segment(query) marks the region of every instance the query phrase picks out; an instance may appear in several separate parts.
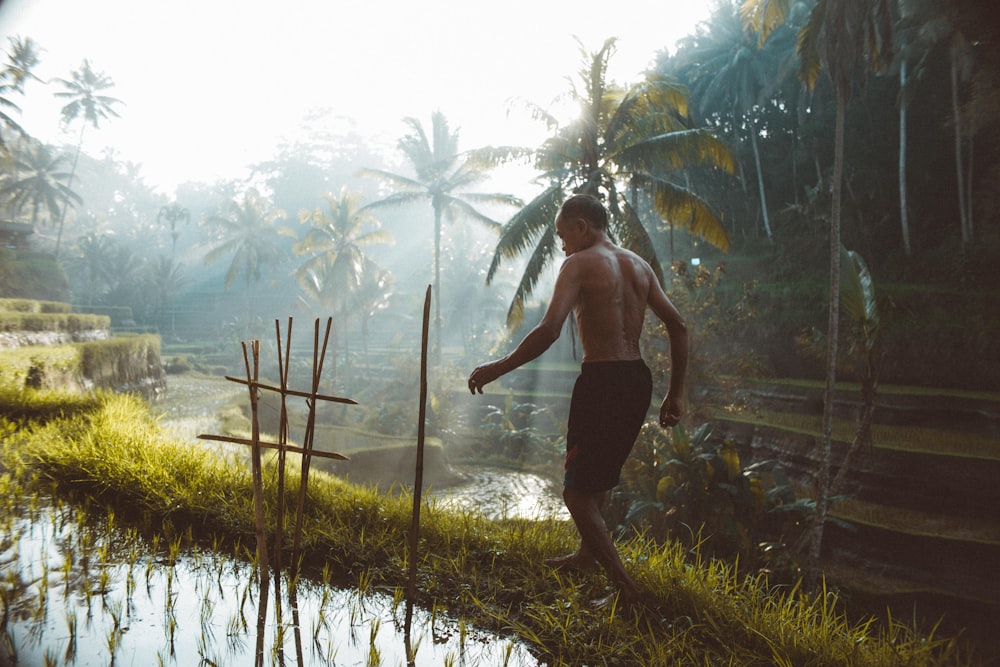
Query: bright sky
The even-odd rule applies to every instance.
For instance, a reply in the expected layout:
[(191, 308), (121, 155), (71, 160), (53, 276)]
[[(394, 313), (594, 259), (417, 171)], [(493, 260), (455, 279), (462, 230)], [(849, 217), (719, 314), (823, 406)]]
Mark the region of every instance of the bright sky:
[[(491, 4), (467, 0), (113, 0), (4, 0), (0, 6), (0, 46), (6, 54), (9, 36), (32, 37), (43, 49), (38, 76), (66, 78), (88, 57), (94, 69), (111, 77), (116, 84), (109, 94), (124, 101), (119, 118), (106, 121), (99, 130), (88, 129), (85, 151), (96, 156), (111, 145), (121, 159), (141, 163), (147, 182), (169, 193), (178, 182), (240, 176), (246, 164), (270, 158), (281, 138), (291, 138), (307, 110), (325, 106), (357, 121), (359, 131), (393, 142), (407, 131), (400, 119), (413, 115), (430, 128), (430, 112), (439, 109), (460, 132), (460, 148), (506, 144), (535, 145), (546, 135), (540, 125), (507, 116), (507, 99), (517, 96), (548, 108), (555, 96), (568, 90), (567, 77), (575, 76), (582, 62), (574, 34), (590, 52), (598, 50), (606, 37), (619, 38), (610, 71), (612, 80), (634, 83), (661, 48), (669, 48), (709, 14), (709, 0), (504, 0)], [(74, 143), (79, 124), (70, 133), (60, 132), (58, 87), (35, 85), (23, 103), (22, 127), (44, 141)]]

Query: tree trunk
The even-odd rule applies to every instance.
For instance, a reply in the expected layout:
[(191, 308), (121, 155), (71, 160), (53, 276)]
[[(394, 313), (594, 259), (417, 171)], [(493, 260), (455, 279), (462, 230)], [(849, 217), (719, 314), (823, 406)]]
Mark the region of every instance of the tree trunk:
[(974, 237), (974, 230), (973, 193), (973, 165), (974, 137), (973, 128), (969, 128), (970, 135), (968, 141), (969, 144), (967, 154), (966, 187), (966, 205), (968, 224), (968, 230), (970, 239)]
[(756, 168), (761, 210), (765, 231), (769, 241), (773, 241), (772, 231), (769, 223), (769, 219), (759, 152), (756, 136), (757, 132), (755, 124), (751, 121), (751, 142), (753, 150)]
[(66, 186), (67, 190), (64, 199), (63, 208), (60, 214), (59, 227), (58, 225), (57, 239), (54, 252), (54, 257), (58, 258), (66, 213), (69, 205), (69, 200), (70, 192), (77, 167), (79, 156), (81, 152), (86, 125), (84, 122), (79, 136), (78, 143), (70, 175)]
[(964, 179), (964, 167), (962, 161), (961, 130), (961, 120), (959, 100), (959, 93), (958, 56), (953, 47), (951, 64), (952, 110), (954, 123), (954, 137), (957, 184), (962, 240), (964, 244), (970, 241), (968, 216), (966, 206)]
[(900, 76), (900, 86), (901, 96), (899, 112), (900, 123), (899, 128), (899, 160), (898, 164), (899, 180), (900, 214), (902, 236), (904, 252), (907, 257), (911, 256), (911, 249), (907, 205), (906, 164), (907, 107), (906, 87), (907, 83), (907, 64), (905, 58), (901, 61)]
[(808, 590), (814, 590), (818, 579), (822, 542), (829, 501), (832, 448), (833, 404), (838, 351), (840, 274), (840, 231), (845, 119), (848, 91), (846, 82), (837, 85), (837, 101), (832, 192), (832, 208), (830, 226), (830, 256), (829, 301), (827, 344), (827, 364), (819, 467), (817, 478), (815, 517), (811, 535), (805, 581)]
[(440, 361), (442, 352), (442, 343), (441, 339), (442, 323), (440, 308), (441, 298), (440, 263), (440, 254), (442, 223), (441, 219), (442, 213), (439, 205), (435, 203), (434, 208), (435, 221), (434, 236), (434, 304), (435, 308), (434, 329), (434, 341), (432, 347), (436, 360)]

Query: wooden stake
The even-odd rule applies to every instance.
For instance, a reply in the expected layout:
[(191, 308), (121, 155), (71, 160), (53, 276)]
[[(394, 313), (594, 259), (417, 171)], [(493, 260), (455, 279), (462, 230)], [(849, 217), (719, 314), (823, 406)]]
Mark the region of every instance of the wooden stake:
[(260, 345), (259, 340), (252, 340), (249, 345), (253, 361), (252, 368), (248, 354), (248, 345), (244, 341), (242, 346), (247, 376), (247, 383), (251, 405), (252, 453), (252, 471), (254, 503), (256, 526), (257, 553), (260, 581), (260, 597), (258, 613), (257, 643), (255, 664), (261, 667), (264, 663), (263, 641), (269, 586), (269, 569), (265, 531), (261, 453), (259, 443), (258, 392), (256, 385), (259, 374)]
[(413, 499), (412, 519), (409, 537), (409, 571), (407, 601), (405, 623), (405, 636), (409, 638), (412, 620), (413, 607), (416, 596), (416, 576), (418, 556), (419, 525), (422, 490), (427, 388), (427, 358), (429, 319), (432, 286), (428, 285), (425, 296), (422, 330), (418, 422), (418, 431)]
[(315, 319), (312, 389), (312, 393), (307, 397), (308, 415), (306, 429), (303, 440), (303, 446), (301, 474), (295, 529), (293, 539), (292, 564), (296, 577), (299, 565), (299, 550), (309, 469), (311, 462), (315, 425), (316, 405), (321, 375), (332, 324), (332, 317), (327, 320), (326, 328), (321, 352), (319, 346), (319, 319)]

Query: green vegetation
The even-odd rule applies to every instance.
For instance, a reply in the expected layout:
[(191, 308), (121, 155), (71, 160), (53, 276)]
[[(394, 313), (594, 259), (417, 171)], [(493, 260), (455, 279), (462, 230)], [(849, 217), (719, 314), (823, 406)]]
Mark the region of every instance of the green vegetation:
[(160, 340), (158, 335), (124, 336), (106, 340), (51, 346), (31, 346), (0, 350), (0, 389), (13, 392), (26, 387), (56, 389), (82, 386), (88, 382), (100, 387), (134, 386), (148, 380), (158, 381), (161, 377), (160, 360)]
[[(906, 426), (877, 424), (872, 427), (872, 447), (944, 456), (1000, 460), (996, 438), (945, 430)], [(803, 435), (818, 436), (820, 432), (820, 419), (818, 415), (769, 411), (762, 411), (751, 414), (741, 414), (719, 408), (705, 410), (710, 417), (732, 422), (749, 423), (762, 427), (769, 427)], [(835, 420), (833, 426), (833, 439), (848, 444), (853, 437), (856, 426), (853, 421)]]
[(68, 303), (39, 300), (35, 299), (11, 298), (0, 298), (0, 313), (52, 313), (67, 314), (72, 310)]
[(94, 330), (107, 330), (110, 326), (110, 318), (102, 315), (86, 314), (13, 312), (0, 312), (0, 332), (16, 332), (20, 331), (37, 332), (58, 332), (75, 333)]
[[(542, 558), (574, 548), (572, 527), (559, 521), (487, 520), (477, 514), (438, 510), (431, 504), (421, 516), (420, 602), (429, 608), (438, 606), (501, 632), (513, 631), (551, 664), (575, 666), (601, 656), (617, 664), (866, 665), (973, 664), (971, 657), (954, 640), (922, 636), (895, 619), (885, 624), (847, 620), (830, 590), (809, 597), (796, 588), (772, 591), (763, 576), (742, 577), (732, 565), (706, 559), (673, 541), (660, 545), (641, 535), (622, 544), (623, 557), (648, 595), (643, 604), (633, 609), (590, 610), (586, 601), (605, 593), (602, 579), (563, 577), (539, 565)], [(104, 395), (93, 407), (70, 418), (59, 416), (59, 408), (20, 428), (6, 425), (0, 464), (5, 487), (12, 483), (114, 508), (121, 521), (153, 517), (156, 522), (168, 521), (177, 531), (253, 544), (253, 514), (250, 476), (245, 452), (214, 456), (205, 448), (165, 438), (138, 398)], [(310, 478), (304, 546), (306, 571), (319, 572), (325, 565), (340, 580), (392, 587), (403, 586), (411, 500), (406, 494), (386, 495), (318, 473)], [(298, 478), (290, 472), (287, 487), (290, 507)], [(275, 508), (274, 483), (267, 483), (267, 507)], [(274, 479), (274, 467), (268, 466), (264, 479)]]
[(25, 298), (35, 298), (56, 301), (67, 301), (70, 292), (68, 279), (62, 266), (50, 255), (43, 253), (14, 251), (8, 248), (0, 247), (0, 296), (12, 299)]

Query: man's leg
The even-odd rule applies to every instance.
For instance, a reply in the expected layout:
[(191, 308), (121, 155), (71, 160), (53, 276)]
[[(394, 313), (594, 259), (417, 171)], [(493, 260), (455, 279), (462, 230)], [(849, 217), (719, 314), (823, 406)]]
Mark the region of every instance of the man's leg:
[(611, 536), (600, 510), (604, 497), (604, 492), (589, 492), (565, 486), (563, 494), (565, 503), (581, 536), (581, 547), (575, 556), (587, 558), (600, 564), (605, 570), (610, 579), (618, 586), (622, 599), (626, 601), (636, 601), (639, 597), (638, 588), (624, 567), (612, 540)]
[(544, 560), (545, 564), (551, 567), (562, 570), (571, 570), (583, 572), (590, 572), (598, 570), (598, 563), (591, 553), (585, 543), (581, 540), (578, 550), (572, 553), (561, 556), (548, 558)]

